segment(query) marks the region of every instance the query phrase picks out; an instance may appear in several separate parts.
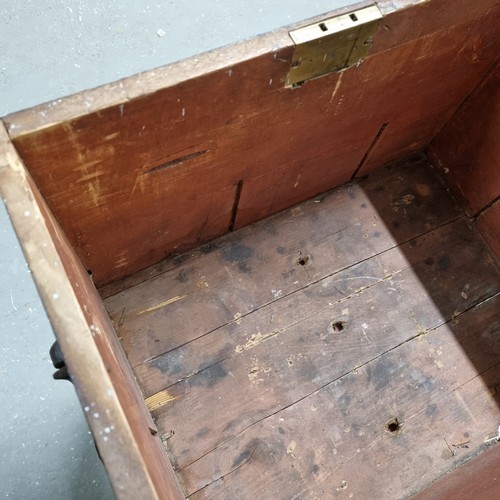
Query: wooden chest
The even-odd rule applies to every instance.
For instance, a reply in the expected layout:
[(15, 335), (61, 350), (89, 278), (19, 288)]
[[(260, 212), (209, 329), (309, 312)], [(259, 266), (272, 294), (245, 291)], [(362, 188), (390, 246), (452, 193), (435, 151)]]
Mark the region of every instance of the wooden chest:
[(238, 44), (4, 117), (0, 132), (0, 188), (40, 292), (97, 446), (118, 498), (316, 499), (323, 498), (500, 498), (499, 406), (500, 362), (500, 126), (498, 72), (500, 6), (496, 0), (381, 0), (375, 4), (365, 2)]

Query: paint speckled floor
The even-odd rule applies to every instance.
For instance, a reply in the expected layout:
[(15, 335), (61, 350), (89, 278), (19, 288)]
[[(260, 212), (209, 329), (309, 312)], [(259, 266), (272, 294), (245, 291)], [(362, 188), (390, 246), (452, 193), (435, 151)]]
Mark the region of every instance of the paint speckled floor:
[[(0, 9), (0, 116), (177, 60), (352, 3), (348, 0), (320, 0), (308, 2), (296, 0), (256, 0), (250, 3), (242, 0), (132, 2), (126, 1), (28, 0), (24, 2), (3, 2)], [(53, 334), (4, 207), (0, 202), (0, 461), (0, 497), (20, 499), (106, 499), (114, 496), (103, 467), (99, 460), (73, 388), (69, 383), (53, 380), (48, 350), (53, 340)]]

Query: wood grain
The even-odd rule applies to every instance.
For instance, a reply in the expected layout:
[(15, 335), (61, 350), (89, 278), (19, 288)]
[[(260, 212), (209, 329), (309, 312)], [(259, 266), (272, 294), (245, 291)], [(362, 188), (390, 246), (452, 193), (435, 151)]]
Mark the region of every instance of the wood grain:
[(358, 67), (306, 83), (297, 90), (283, 88), (293, 49), (285, 28), (267, 36), (184, 63), (154, 71), (7, 118), (9, 131), (22, 157), (86, 268), (92, 271), (96, 284), (104, 284), (226, 233), (231, 225), (237, 186), (242, 188), (234, 227), (239, 228), (345, 182), (352, 176), (383, 123), (389, 124), (363, 167), (366, 171), (424, 148), (457, 106), (481, 78), (497, 54), (493, 43), (496, 30), (494, 0), (454, 2), (452, 10), (448, 1), (435, 0), (424, 6), (404, 1), (398, 11), (385, 1), (386, 22), (377, 36), (370, 56)]
[(446, 180), (456, 195), (464, 204), (468, 213), (474, 215), (500, 196), (500, 66), (496, 63), (488, 74), (474, 90), (428, 147), (429, 156), (444, 173)]
[(496, 201), (494, 204), (479, 215), (476, 221), (476, 225), (478, 229), (492, 249), (496, 256), (500, 258), (500, 201)]
[[(410, 265), (404, 257), (412, 253), (410, 248), (394, 249), (279, 300), (274, 306), (264, 307), (234, 323), (200, 338), (200, 342), (190, 343), (175, 354), (158, 360), (150, 365), (164, 381), (173, 402), (154, 413), (160, 428), (169, 425), (177, 432), (171, 441), (175, 466), (181, 469), (264, 417), (290, 405), (357, 366), (361, 365), (419, 334), (451, 320), (474, 304), (500, 291), (500, 273), (490, 264), (484, 263), (485, 272), (478, 275), (477, 270), (464, 264), (470, 261), (469, 252), (479, 259), (487, 257), (484, 246), (471, 241), (469, 250), (455, 253), (449, 266), (431, 268), (424, 261), (435, 254), (435, 247), (447, 241), (451, 248), (457, 249), (462, 240), (474, 234), (460, 221), (420, 237), (417, 253)], [(183, 439), (198, 432), (200, 427), (184, 417), (189, 414), (203, 414), (203, 427), (210, 429), (206, 435), (185, 445)], [(428, 268), (432, 276), (424, 288), (421, 283), (422, 274), (416, 276), (413, 270), (418, 264)], [(330, 322), (345, 322), (345, 335), (328, 335)], [(240, 397), (242, 388), (256, 396), (245, 398)], [(188, 370), (184, 368), (184, 359), (188, 360)], [(164, 375), (173, 372), (170, 379)], [(200, 365), (193, 367), (197, 359)], [(187, 324), (186, 331), (193, 329)], [(369, 342), (365, 335), (371, 335)]]
[[(359, 498), (390, 499), (407, 498), (424, 488), (435, 475), (452, 469), (455, 464), (472, 457), (484, 448), (483, 440), (495, 435), (498, 424), (498, 408), (488, 388), (471, 365), (464, 362), (463, 354), (455, 333), (445, 324), (436, 330), (396, 347), (390, 352), (346, 374), (294, 404), (259, 421), (184, 470), (191, 498), (250, 498), (270, 496), (277, 498), (334, 498), (349, 494)], [(485, 363), (482, 368), (491, 372), (490, 382), (494, 388), (500, 379), (499, 354), (494, 328), (499, 322), (498, 299), (460, 318), (464, 323), (459, 338), (469, 337), (469, 342), (483, 341), (481, 348), (494, 349), (493, 364)], [(398, 423), (395, 431), (390, 433), (388, 427), (396, 418)]]
[(415, 500), (467, 500), (473, 498), (477, 500), (490, 500), (500, 497), (500, 479), (499, 475), (500, 457), (500, 447), (493, 446), (479, 455), (472, 460), (470, 460), (415, 497)]
[[(137, 285), (129, 289), (131, 279), (124, 280), (120, 293), (120, 282), (114, 285), (115, 294), (105, 299), (105, 304), (126, 350), (129, 360), (134, 367), (145, 360), (156, 357), (263, 306), (332, 274), (446, 223), (463, 214), (444, 187), (439, 183), (427, 160), (419, 157), (393, 168), (387, 168), (357, 184), (345, 186), (293, 209), (227, 236), (192, 253), (168, 260), (164, 265), (168, 270), (149, 279), (151, 269), (139, 274)], [(299, 264), (301, 255), (308, 259), (305, 267)], [(383, 209), (389, 195), (393, 204)], [(162, 335), (166, 323), (170, 335)], [(407, 183), (400, 182), (403, 170)], [(379, 213), (374, 212), (373, 206), (380, 206)], [(413, 202), (403, 203), (411, 198)]]
[[(485, 435), (496, 430), (500, 357), (497, 342), (500, 271), (488, 249), (426, 159), (419, 157), (381, 170), (356, 183), (344, 186), (216, 241), (199, 250), (166, 262), (160, 270), (145, 270), (136, 280), (126, 279), (104, 300), (159, 428), (170, 435), (168, 445), (175, 466), (191, 498), (319, 498), (340, 495), (345, 490), (363, 498), (400, 498), (418, 491), (463, 459), (479, 452)], [(385, 425), (396, 416), (403, 427), (396, 437), (385, 429)]]
[(9, 140), (3, 124), (0, 131), (0, 170), (2, 195), (21, 243), (49, 317), (64, 355), (66, 364), (88, 422), (118, 498), (183, 498), (170, 465), (158, 439), (152, 436), (155, 426), (145, 409), (140, 393), (95, 288), (68, 243)]

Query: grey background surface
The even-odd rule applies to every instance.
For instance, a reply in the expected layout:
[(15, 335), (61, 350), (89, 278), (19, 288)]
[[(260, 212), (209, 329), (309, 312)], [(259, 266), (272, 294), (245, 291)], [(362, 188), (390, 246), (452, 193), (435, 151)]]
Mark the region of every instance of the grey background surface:
[[(291, 0), (206, 0), (146, 2), (136, 1), (116, 1), (26, 0), (20, 3), (0, 0), (0, 116), (181, 59), (352, 3), (348, 0), (295, 1)], [(3, 204), (0, 203), (0, 467), (0, 498), (31, 499), (105, 499), (114, 497), (104, 469), (99, 460), (71, 383), (51, 380), (52, 368), (48, 351), (54, 337)]]

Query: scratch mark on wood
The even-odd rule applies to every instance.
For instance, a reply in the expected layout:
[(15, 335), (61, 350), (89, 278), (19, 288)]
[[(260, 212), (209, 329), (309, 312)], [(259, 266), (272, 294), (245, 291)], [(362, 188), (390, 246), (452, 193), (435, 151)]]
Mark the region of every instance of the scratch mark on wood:
[(172, 167), (185, 162), (191, 160), (195, 159), (209, 152), (209, 150), (202, 150), (182, 156), (166, 162), (162, 164), (144, 171), (143, 174), (147, 174), (152, 173)]
[(252, 335), (250, 339), (243, 345), (237, 345), (235, 349), (235, 353), (241, 353), (247, 350), (257, 346), (263, 342), (273, 337), (277, 336), (281, 332), (277, 331), (273, 331), (264, 335), (260, 332)]
[(160, 308), (164, 307), (180, 300), (181, 300), (187, 296), (188, 295), (183, 295), (179, 296), (176, 296), (152, 306), (140, 311), (138, 315), (153, 311)]
[(341, 85), (342, 79), (344, 73), (340, 73), (339, 79), (338, 79), (334, 89), (331, 96), (329, 103), (331, 104)]
[[(106, 172), (102, 170), (99, 170), (92, 173), (85, 175), (78, 180), (78, 182), (84, 182), (98, 177), (105, 174)], [(95, 163), (97, 162), (92, 162)]]
[(100, 191), (100, 187), (98, 179), (94, 182), (90, 182), (89, 181), (87, 190), (90, 197), (94, 205), (97, 207), (99, 206)]
[(145, 399), (145, 403), (149, 411), (153, 411), (177, 399), (177, 398), (169, 394), (166, 390), (163, 390)]
[(467, 405), (459, 391), (457, 390), (455, 393), (456, 398), (463, 406), (464, 407), (471, 418), (476, 425), (479, 426), (479, 424), (471, 411), (468, 405)]
[(117, 131), (117, 132), (112, 133), (107, 135), (104, 137), (104, 141), (108, 141), (117, 138), (120, 134), (121, 133)]

